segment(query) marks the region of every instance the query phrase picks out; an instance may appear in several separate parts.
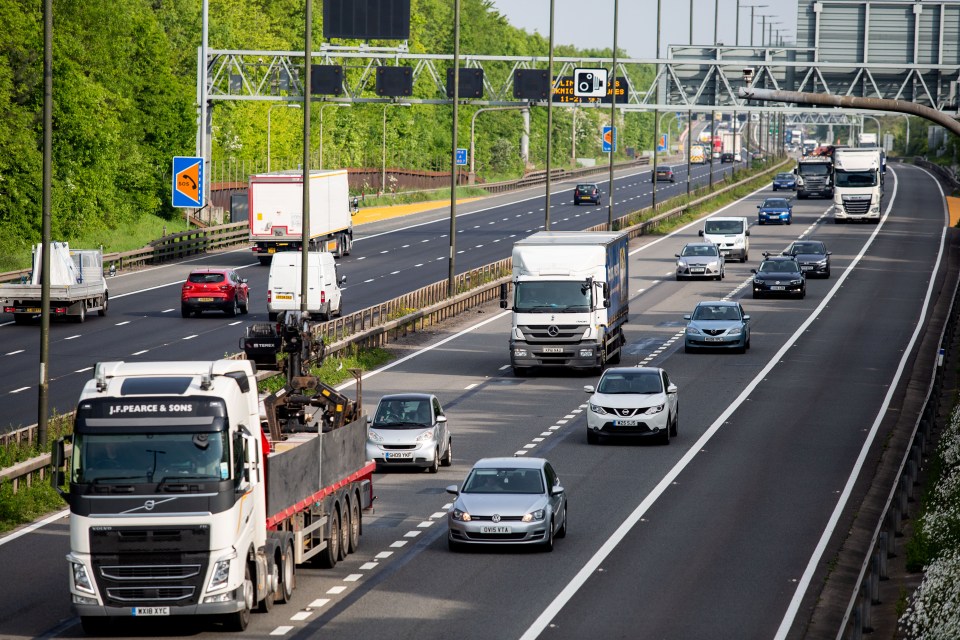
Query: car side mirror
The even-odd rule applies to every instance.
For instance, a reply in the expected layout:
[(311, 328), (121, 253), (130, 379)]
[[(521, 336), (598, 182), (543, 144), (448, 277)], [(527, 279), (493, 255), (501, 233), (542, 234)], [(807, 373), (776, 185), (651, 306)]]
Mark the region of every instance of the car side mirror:
[(683, 315), (683, 317), (684, 320), (689, 320), (691, 319), (691, 315), (690, 314), (687, 314)]
[(347, 276), (345, 275), (341, 275), (339, 281), (339, 285), (343, 286), (344, 285), (345, 285), (347, 281)]
[(680, 254), (675, 254), (675, 257), (679, 258), (680, 256), (681, 258)]
[(247, 279), (243, 278), (242, 280), (241, 278), (241, 283), (247, 283), (248, 281)]
[(562, 486), (558, 485), (554, 485), (550, 490), (550, 495), (560, 495), (564, 493), (564, 489)]
[(832, 255), (832, 251), (828, 251), (827, 250), (826, 255)]
[(667, 388), (667, 393), (669, 394), (673, 394), (677, 393), (678, 389), (675, 383), (670, 383)]
[(436, 420), (437, 423), (445, 423), (448, 421), (447, 420), (446, 416), (440, 415), (442, 416), (438, 416)]
[(749, 315), (744, 315), (743, 317), (743, 321), (746, 322), (750, 320), (751, 316)]
[(757, 270), (755, 269), (751, 269), (750, 272), (756, 274), (757, 272)]
[(583, 388), (586, 393), (590, 393), (591, 394), (595, 392), (595, 387), (591, 385), (585, 385)]
[(450, 485), (445, 488), (446, 492), (451, 494), (454, 495), (459, 495), (459, 491), (457, 485)]
[(761, 205), (757, 205), (757, 207), (755, 208), (759, 209), (763, 206)]
[(750, 236), (750, 232), (748, 229), (745, 233), (745, 236)]

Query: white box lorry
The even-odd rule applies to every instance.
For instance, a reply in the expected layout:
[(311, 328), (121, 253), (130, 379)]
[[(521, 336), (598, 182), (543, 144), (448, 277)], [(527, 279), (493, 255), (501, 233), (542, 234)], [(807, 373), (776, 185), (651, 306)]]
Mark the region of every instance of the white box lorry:
[[(107, 313), (109, 293), (103, 271), (101, 250), (71, 250), (67, 242), (51, 242), (50, 247), (50, 272), (48, 280), (50, 291), (50, 316), (70, 317), (78, 322), (84, 322), (87, 313), (96, 311), (101, 317)], [(0, 306), (5, 313), (12, 313), (16, 324), (25, 324), (41, 312), (42, 286), (43, 279), (42, 266), (43, 244), (38, 244), (33, 248), (32, 271), (27, 282), (0, 284)]]
[[(332, 317), (342, 315), (342, 294), (341, 287), (346, 283), (346, 276), (338, 276), (336, 263), (331, 252), (308, 252), (307, 286), (307, 309), (312, 316), (326, 321)], [(302, 252), (283, 252), (274, 256), (268, 276), (267, 295), (268, 316), (271, 321), (276, 319), (281, 311), (299, 310), (301, 306)]]
[[(262, 264), (269, 264), (274, 254), (285, 251), (298, 251), (302, 245), (303, 215), (302, 171), (284, 171), (251, 175), (249, 180), (248, 201), (250, 240), (254, 254)], [(310, 209), (308, 239), (309, 251), (328, 251), (339, 257), (350, 254), (353, 241), (352, 216), (355, 212), (351, 203), (346, 170), (319, 170), (310, 172)]]
[(875, 147), (871, 148), (850, 148), (843, 147), (834, 149), (833, 164), (834, 179), (833, 212), (835, 224), (850, 221), (864, 221), (878, 223), (881, 216), (881, 201), (883, 192), (880, 149)]
[(544, 231), (536, 233), (515, 243), (512, 252), (513, 302), (510, 306), (505, 296), (501, 298), (501, 308), (512, 308), (512, 328), (509, 343), (511, 364), (517, 376), (535, 367), (600, 368), (607, 363), (619, 363), (624, 342), (623, 325), (628, 321), (628, 237), (625, 233)]
[(73, 433), (54, 443), (52, 483), (69, 504), (68, 583), (72, 606), (87, 634), (109, 633), (111, 618), (147, 618), (204, 615), (219, 616), (230, 630), (241, 631), (248, 625), (252, 608), (267, 611), (276, 603), (290, 602), (296, 583), (296, 566), (313, 558), (327, 568), (359, 547), (362, 511), (371, 505), (373, 462), (365, 459), (366, 420), (356, 407), (331, 426), (281, 435), (276, 416), (289, 423), (302, 411), (295, 406), (284, 413), (267, 413), (270, 429), (262, 425), (253, 361), (224, 359), (209, 362), (101, 362), (83, 389), (76, 411)]
[(708, 242), (715, 244), (723, 257), (727, 259), (736, 259), (742, 263), (747, 261), (749, 257), (749, 223), (746, 217), (732, 217), (714, 216), (705, 220), (703, 228), (698, 231), (698, 235)]

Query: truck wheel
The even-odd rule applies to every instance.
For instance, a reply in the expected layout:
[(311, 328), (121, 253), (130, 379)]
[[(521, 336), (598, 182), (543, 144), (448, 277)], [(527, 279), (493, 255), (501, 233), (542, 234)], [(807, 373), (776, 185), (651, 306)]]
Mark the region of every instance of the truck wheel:
[(352, 243), (353, 243), (351, 235), (344, 235), (345, 243), (345, 248), (344, 255), (350, 255), (352, 251)]
[(85, 320), (86, 314), (85, 301), (80, 303), (80, 310), (77, 316), (75, 316), (75, 321), (78, 323), (83, 323)]
[(335, 567), (339, 559), (340, 552), (339, 547), (339, 540), (340, 522), (339, 515), (335, 509), (334, 509), (330, 516), (331, 520), (330, 525), (330, 533), (325, 549), (319, 553), (317, 557), (319, 563), (322, 568), (331, 568)]
[(260, 265), (267, 266), (271, 264), (272, 258), (271, 256), (258, 256), (258, 260), (260, 264)]
[(86, 635), (95, 636), (105, 636), (109, 635), (111, 619), (110, 617), (103, 617), (81, 616), (80, 619), (82, 629)]
[[(342, 515), (340, 521), (339, 539), (340, 555), (340, 560), (345, 560), (349, 553), (349, 549), (351, 520), (349, 510), (346, 510)], [(342, 503), (342, 507), (346, 509), (348, 506), (346, 502)]]
[(104, 295), (102, 307), (98, 311), (98, 315), (102, 317), (106, 316), (108, 307), (108, 293), (105, 291)]
[(15, 324), (20, 325), (28, 324), (32, 317), (28, 314), (14, 314), (14, 320)]
[(359, 496), (355, 494), (350, 502), (349, 544), (348, 553), (354, 553), (358, 551), (360, 542), (361, 535), (362, 517), (360, 509)]
[(250, 620), (251, 611), (254, 605), (254, 592), (255, 588), (251, 576), (249, 564), (245, 562), (245, 575), (243, 585), (243, 608), (238, 612), (226, 615), (226, 625), (230, 631), (241, 632), (245, 630), (249, 624)]
[(277, 591), (279, 590), (280, 574), (279, 566), (275, 558), (268, 558), (266, 592), (264, 598), (259, 602), (258, 611), (262, 613), (267, 613), (272, 610), (276, 597)]
[(282, 558), (282, 569), (280, 577), (280, 585), (277, 602), (284, 604), (291, 601), (295, 587), (296, 576), (295, 569), (294, 554), (292, 544), (288, 543), (285, 548)]

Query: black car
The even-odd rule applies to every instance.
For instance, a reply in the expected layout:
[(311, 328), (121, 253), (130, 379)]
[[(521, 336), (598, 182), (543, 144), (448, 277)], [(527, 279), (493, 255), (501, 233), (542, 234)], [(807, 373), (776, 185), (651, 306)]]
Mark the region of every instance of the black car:
[(673, 182), (676, 180), (673, 168), (669, 166), (659, 166), (656, 170), (654, 175), (652, 176), (651, 181), (656, 181), (658, 182), (663, 180)]
[(720, 159), (721, 163), (731, 163), (735, 162), (735, 155), (731, 152), (725, 152), (720, 154)]
[(783, 253), (784, 256), (793, 257), (798, 263), (802, 272), (808, 277), (815, 277), (830, 278), (830, 256), (832, 252), (828, 251), (823, 241), (809, 240), (793, 242)]
[(597, 184), (578, 184), (574, 190), (574, 204), (578, 206), (582, 202), (590, 202), (599, 205), (601, 204), (601, 193)]
[(753, 298), (759, 298), (769, 295), (791, 295), (801, 299), (805, 297), (805, 277), (797, 260), (789, 256), (775, 256), (765, 253), (765, 258), (761, 263), (758, 269), (750, 269), (754, 275), (753, 282)]

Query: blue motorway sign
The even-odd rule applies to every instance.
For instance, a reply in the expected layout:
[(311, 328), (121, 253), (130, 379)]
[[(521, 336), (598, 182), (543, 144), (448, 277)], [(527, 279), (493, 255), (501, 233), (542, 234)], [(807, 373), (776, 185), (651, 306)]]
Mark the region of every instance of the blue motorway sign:
[(204, 204), (204, 183), (203, 158), (197, 157), (178, 157), (173, 157), (172, 207), (181, 208), (202, 208)]
[(456, 165), (467, 165), (468, 161), (467, 148), (456, 148)]

